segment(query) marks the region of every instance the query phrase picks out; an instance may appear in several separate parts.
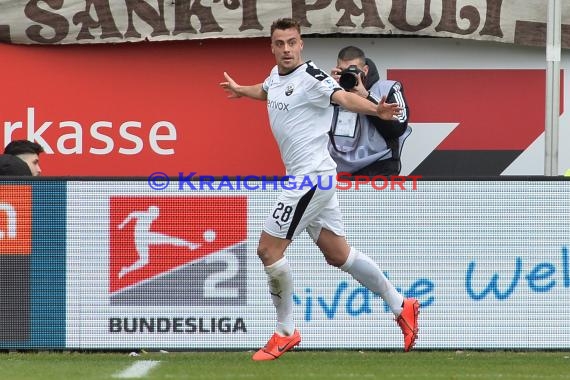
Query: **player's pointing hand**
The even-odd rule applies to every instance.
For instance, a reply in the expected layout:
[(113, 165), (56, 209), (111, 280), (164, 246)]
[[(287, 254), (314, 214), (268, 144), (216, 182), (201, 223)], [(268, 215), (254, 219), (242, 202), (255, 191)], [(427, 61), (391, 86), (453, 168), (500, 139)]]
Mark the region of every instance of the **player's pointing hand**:
[(228, 98), (237, 98), (241, 97), (237, 90), (239, 86), (227, 73), (228, 72), (223, 72), (224, 76), (226, 80), (225, 82), (221, 82), (220, 85), (228, 94)]
[(386, 96), (383, 96), (378, 104), (377, 109), (377, 113), (380, 118), (384, 120), (390, 120), (397, 119), (401, 114), (403, 110), (397, 103), (386, 103)]

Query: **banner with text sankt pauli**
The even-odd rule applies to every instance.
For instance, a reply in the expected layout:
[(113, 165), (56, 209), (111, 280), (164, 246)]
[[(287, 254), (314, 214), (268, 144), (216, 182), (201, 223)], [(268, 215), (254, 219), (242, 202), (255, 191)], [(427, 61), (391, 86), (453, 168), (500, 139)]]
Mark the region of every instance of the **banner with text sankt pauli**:
[[(413, 0), (382, 1), (378, 0), (290, 0), (212, 0), (1, 0), (0, 5), (0, 41), (22, 44), (69, 44), (133, 42), (145, 40), (176, 40), (222, 38), (267, 37), (273, 19), (289, 16), (301, 21), (305, 34), (336, 34), (420, 35), (496, 41), (526, 45), (544, 45), (546, 38), (547, 4), (546, 0)], [(562, 2), (562, 47), (570, 47), (570, 2)]]

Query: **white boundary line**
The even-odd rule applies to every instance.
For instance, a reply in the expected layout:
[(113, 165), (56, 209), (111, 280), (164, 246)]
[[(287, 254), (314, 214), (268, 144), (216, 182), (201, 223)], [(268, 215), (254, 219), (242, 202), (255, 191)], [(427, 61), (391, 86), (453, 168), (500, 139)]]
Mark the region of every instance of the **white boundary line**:
[(129, 367), (121, 372), (113, 375), (112, 377), (117, 378), (141, 378), (147, 375), (149, 371), (160, 363), (160, 361), (148, 360), (144, 360), (142, 361), (138, 361), (133, 364)]

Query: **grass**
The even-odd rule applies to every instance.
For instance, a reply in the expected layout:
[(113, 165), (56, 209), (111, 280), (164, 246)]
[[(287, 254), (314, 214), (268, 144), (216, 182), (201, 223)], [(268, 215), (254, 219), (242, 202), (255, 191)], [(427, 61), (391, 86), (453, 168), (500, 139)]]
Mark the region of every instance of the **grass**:
[(206, 380), (225, 379), (263, 380), (278, 379), (469, 379), (570, 379), (570, 352), (521, 352), (499, 351), (486, 352), (470, 351), (416, 351), (405, 354), (401, 352), (345, 351), (295, 351), (286, 354), (278, 360), (269, 362), (252, 362), (250, 352), (195, 352), (173, 353), (142, 353), (134, 358), (125, 353), (71, 353), (67, 352), (9, 353), (0, 354), (0, 379), (12, 380), (111, 379), (135, 363), (141, 361), (159, 361), (158, 365), (141, 378), (153, 380), (202, 379)]

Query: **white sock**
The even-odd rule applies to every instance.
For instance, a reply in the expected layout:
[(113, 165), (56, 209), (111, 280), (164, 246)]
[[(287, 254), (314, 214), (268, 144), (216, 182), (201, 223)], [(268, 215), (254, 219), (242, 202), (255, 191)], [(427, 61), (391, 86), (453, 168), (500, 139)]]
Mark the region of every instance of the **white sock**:
[(268, 283), (271, 296), (277, 315), (277, 319), (276, 332), (281, 335), (286, 336), (292, 335), (295, 329), (295, 325), (293, 319), (293, 302), (292, 298), (293, 288), (293, 281), (291, 268), (286, 258), (284, 257), (270, 266), (264, 267), (268, 277)]
[(386, 302), (396, 317), (402, 312), (402, 305), (404, 298), (395, 288), (389, 280), (385, 276), (376, 263), (366, 255), (351, 247), (348, 259), (340, 268), (342, 270), (352, 275), (352, 277), (369, 290), (378, 295)]

